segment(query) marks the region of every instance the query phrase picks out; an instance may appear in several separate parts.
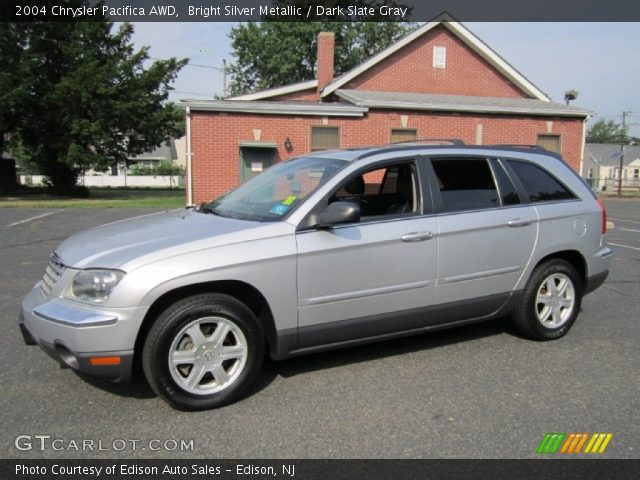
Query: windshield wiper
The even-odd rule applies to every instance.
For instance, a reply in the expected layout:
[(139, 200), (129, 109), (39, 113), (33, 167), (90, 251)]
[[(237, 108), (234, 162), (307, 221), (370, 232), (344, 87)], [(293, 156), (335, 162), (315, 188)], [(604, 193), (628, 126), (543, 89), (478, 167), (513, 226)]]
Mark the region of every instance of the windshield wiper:
[(225, 214), (223, 214), (220, 210), (208, 203), (203, 203), (198, 206), (197, 211), (203, 213), (209, 213), (222, 217), (228, 218), (229, 216)]

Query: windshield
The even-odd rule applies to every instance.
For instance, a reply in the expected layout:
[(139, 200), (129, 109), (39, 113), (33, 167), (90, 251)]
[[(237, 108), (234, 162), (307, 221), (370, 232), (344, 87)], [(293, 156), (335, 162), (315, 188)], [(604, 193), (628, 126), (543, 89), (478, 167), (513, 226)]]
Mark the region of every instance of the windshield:
[(316, 189), (327, 181), (348, 162), (342, 160), (318, 158), (301, 158), (277, 164), (231, 191), (211, 202), (200, 205), (197, 210), (203, 213), (211, 213), (225, 217), (245, 220), (265, 222), (279, 221), (288, 213), (292, 211), (308, 196)]

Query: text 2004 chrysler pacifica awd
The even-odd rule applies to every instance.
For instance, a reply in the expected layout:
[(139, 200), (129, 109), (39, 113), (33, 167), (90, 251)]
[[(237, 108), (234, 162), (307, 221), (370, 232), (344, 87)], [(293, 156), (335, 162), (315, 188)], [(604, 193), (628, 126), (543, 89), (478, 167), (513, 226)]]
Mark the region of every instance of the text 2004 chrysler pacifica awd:
[(256, 378), (266, 350), (274, 359), (412, 334), (499, 317), (511, 317), (519, 329), (537, 341), (565, 336), (577, 318), (583, 296), (602, 284), (608, 273), (612, 252), (605, 244), (606, 221), (604, 208), (581, 179), (557, 155), (534, 148), (412, 144), (346, 151), (322, 152), (280, 163), (212, 202), (190, 209), (154, 214), (109, 224), (72, 236), (55, 249), (43, 278), (24, 299), (19, 322), (27, 344), (36, 344), (65, 366), (118, 381), (130, 380), (135, 365), (140, 365), (153, 390), (175, 408), (195, 410), (217, 407), (235, 400)]

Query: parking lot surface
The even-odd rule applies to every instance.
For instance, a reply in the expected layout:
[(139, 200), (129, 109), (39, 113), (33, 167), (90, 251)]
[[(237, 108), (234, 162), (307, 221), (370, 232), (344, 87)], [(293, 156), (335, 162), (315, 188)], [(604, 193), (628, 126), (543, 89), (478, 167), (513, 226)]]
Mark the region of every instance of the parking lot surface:
[[(610, 432), (614, 435), (602, 458), (640, 458), (640, 200), (607, 200), (609, 217), (615, 226), (606, 237), (615, 252), (610, 276), (602, 288), (584, 298), (582, 312), (570, 333), (561, 340), (543, 343), (528, 341), (513, 333), (506, 322), (497, 321), (409, 338), (297, 358), (278, 363), (267, 361), (257, 385), (244, 400), (216, 411), (185, 413), (172, 410), (143, 384), (115, 385), (62, 370), (37, 347), (24, 346), (16, 323), (21, 299), (41, 277), (51, 251), (70, 234), (97, 225), (150, 212), (141, 209), (83, 210), (0, 209), (0, 325), (2, 457), (20, 458), (181, 458), (185, 457), (228, 458), (531, 458), (546, 432)], [(37, 440), (29, 451), (16, 450), (15, 439), (20, 435), (48, 435), (61, 441), (42, 450)], [(175, 450), (168, 440), (192, 442), (186, 451)], [(81, 447), (82, 440), (94, 440), (93, 450)]]

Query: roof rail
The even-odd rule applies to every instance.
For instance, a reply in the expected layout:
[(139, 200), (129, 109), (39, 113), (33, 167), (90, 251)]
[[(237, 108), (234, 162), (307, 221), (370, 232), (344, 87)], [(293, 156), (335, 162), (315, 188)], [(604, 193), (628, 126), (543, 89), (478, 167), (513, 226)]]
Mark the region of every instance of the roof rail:
[(548, 151), (547, 150), (547, 149), (540, 145), (534, 144), (494, 144), (490, 145), (485, 145), (487, 146), (499, 148), (499, 147), (512, 148), (519, 148)]
[(444, 143), (448, 143), (454, 145), (465, 145), (464, 141), (460, 139), (454, 138), (419, 138), (419, 139), (399, 141), (397, 142), (391, 142), (387, 145), (400, 145), (404, 144), (425, 143), (429, 142), (433, 143), (438, 142)]

